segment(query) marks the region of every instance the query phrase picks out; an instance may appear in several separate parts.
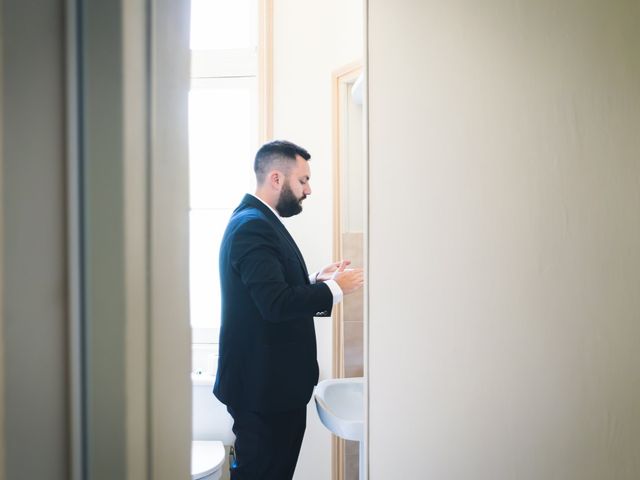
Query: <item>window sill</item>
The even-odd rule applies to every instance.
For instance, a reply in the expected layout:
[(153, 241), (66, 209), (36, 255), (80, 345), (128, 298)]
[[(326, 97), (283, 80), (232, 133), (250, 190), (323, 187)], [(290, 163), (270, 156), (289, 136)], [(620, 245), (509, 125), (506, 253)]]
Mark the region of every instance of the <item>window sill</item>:
[(215, 382), (215, 376), (211, 374), (205, 373), (193, 373), (192, 371), (191, 375), (192, 385), (195, 386), (213, 386)]

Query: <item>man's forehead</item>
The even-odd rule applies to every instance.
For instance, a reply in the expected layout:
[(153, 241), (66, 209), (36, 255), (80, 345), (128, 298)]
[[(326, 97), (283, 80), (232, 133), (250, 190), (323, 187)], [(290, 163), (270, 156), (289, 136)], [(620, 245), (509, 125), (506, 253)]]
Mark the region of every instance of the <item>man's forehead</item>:
[(309, 162), (302, 157), (298, 155), (296, 157), (296, 164), (295, 173), (296, 175), (309, 178), (310, 176), (310, 169)]

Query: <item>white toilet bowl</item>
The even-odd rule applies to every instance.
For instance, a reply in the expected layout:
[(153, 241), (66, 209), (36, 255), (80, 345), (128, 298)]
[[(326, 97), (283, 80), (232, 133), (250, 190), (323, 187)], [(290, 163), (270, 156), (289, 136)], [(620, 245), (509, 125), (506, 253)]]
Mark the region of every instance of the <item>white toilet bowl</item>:
[(221, 478), (223, 465), (225, 458), (225, 450), (221, 441), (192, 441), (191, 471), (191, 476), (192, 480), (217, 480)]

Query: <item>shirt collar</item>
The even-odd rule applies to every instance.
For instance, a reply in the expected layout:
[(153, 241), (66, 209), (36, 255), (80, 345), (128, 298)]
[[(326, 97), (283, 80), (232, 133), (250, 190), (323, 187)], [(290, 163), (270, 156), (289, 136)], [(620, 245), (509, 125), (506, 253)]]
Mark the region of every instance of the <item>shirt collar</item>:
[(263, 200), (257, 196), (253, 194), (249, 194), (258, 200), (271, 210), (276, 217), (277, 218), (282, 222), (281, 217), (275, 209), (273, 208)]

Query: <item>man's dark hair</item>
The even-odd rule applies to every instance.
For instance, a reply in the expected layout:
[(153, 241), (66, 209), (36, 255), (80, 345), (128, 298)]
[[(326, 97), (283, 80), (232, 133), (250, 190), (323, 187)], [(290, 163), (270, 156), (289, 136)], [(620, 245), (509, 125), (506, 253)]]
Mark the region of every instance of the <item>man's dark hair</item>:
[(258, 184), (263, 184), (267, 173), (274, 167), (283, 169), (287, 175), (289, 169), (296, 161), (296, 156), (300, 156), (304, 159), (308, 161), (311, 156), (305, 149), (291, 142), (282, 140), (278, 140), (266, 143), (257, 151), (254, 163), (254, 170)]

